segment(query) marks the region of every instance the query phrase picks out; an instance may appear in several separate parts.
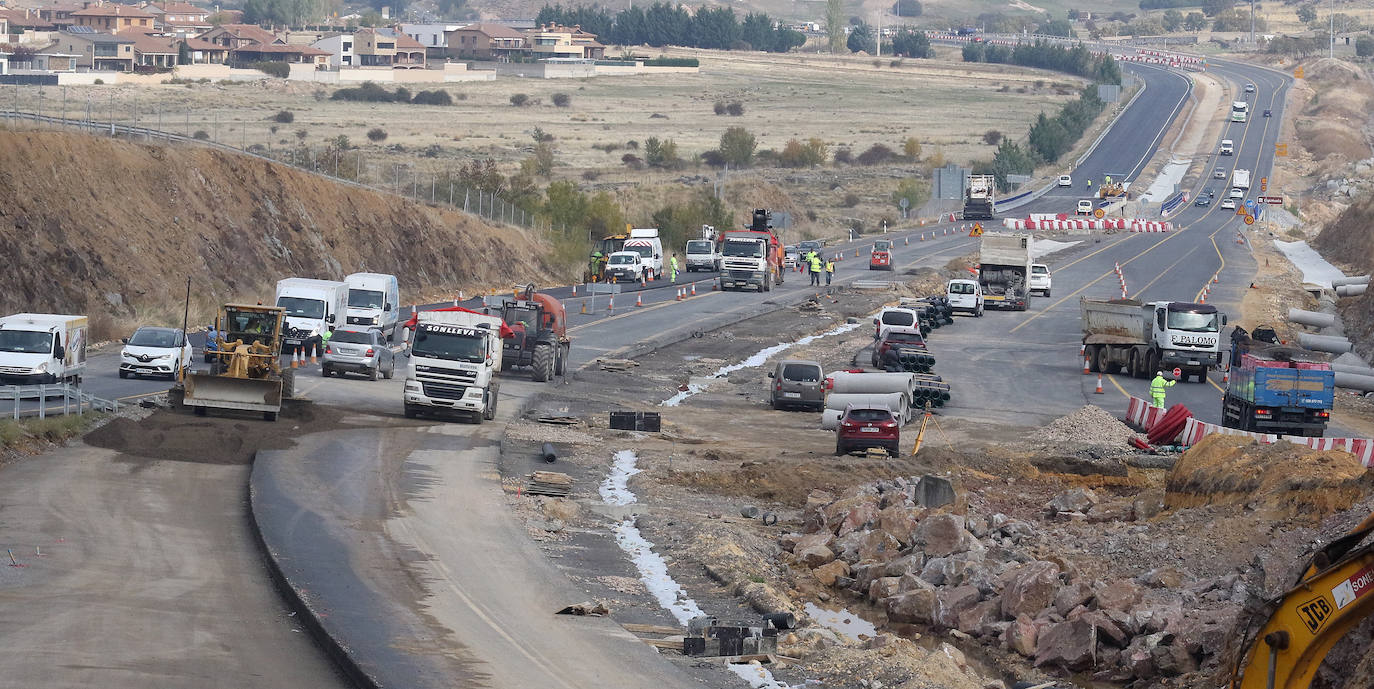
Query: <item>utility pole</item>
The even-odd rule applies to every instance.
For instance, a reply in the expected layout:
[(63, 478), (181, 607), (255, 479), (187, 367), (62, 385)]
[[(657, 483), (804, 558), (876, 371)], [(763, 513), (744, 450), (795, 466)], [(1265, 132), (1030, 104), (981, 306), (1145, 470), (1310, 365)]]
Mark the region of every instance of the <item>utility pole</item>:
[(1254, 0), (1250, 0), (1250, 16), (1251, 20), (1250, 35), (1250, 42), (1252, 50), (1256, 46), (1255, 39), (1255, 13)]
[(1330, 24), (1329, 35), (1329, 58), (1334, 59), (1334, 14), (1334, 0), (1330, 0), (1329, 5), (1329, 20)]

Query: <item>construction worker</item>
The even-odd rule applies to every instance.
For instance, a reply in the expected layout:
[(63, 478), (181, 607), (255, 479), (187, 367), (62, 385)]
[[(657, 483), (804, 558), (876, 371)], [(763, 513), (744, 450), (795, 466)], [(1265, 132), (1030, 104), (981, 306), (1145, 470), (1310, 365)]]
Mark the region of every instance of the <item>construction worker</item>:
[(1159, 408), (1163, 408), (1165, 400), (1166, 388), (1174, 386), (1176, 381), (1164, 379), (1162, 371), (1157, 371), (1156, 377), (1151, 381), (1150, 390), (1153, 406)]
[(834, 257), (826, 259), (824, 267), (825, 269), (825, 282), (826, 286), (830, 286), (831, 284), (835, 269)]
[(1086, 184), (1088, 190), (1091, 190), (1092, 186), (1092, 180), (1088, 179)]
[(602, 258), (602, 252), (596, 250), (591, 256), (588, 267), (589, 279), (594, 282), (597, 281), (600, 273), (600, 266)]
[(820, 277), (823, 267), (820, 259), (816, 252), (810, 252), (810, 261), (808, 267), (810, 271), (811, 280), (810, 284), (816, 286), (820, 286)]
[(810, 272), (811, 259), (813, 252), (809, 250), (800, 254), (799, 260), (803, 273), (809, 275)]
[(670, 256), (670, 281), (674, 283), (676, 282), (678, 270), (678, 263), (675, 253)]

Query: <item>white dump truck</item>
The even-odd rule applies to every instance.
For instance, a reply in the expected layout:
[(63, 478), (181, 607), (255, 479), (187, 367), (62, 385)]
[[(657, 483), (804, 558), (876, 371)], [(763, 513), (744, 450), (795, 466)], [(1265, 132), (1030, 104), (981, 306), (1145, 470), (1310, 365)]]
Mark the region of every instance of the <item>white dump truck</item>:
[(405, 326), (415, 328), (407, 354), (409, 360), (403, 395), (405, 417), (413, 418), (424, 412), (453, 412), (465, 414), (476, 422), (494, 419), (499, 395), (496, 373), (502, 369), (502, 339), (514, 333), (498, 317), (455, 307), (447, 309), (420, 312)]
[(1147, 303), (1126, 299), (1105, 300), (1082, 298), (1080, 302), (1084, 351), (1090, 371), (1114, 374), (1124, 370), (1135, 378), (1152, 378), (1158, 370), (1171, 371), (1176, 368), (1181, 369), (1183, 381), (1194, 375), (1199, 382), (1204, 382), (1208, 371), (1220, 363), (1219, 331), (1226, 323), (1226, 316), (1210, 304), (1162, 301)]
[(981, 239), (979, 258), (979, 282), (985, 308), (1028, 310), (1031, 299), (1030, 288), (1031, 262), (1030, 235), (1023, 233), (1007, 234), (984, 234)]

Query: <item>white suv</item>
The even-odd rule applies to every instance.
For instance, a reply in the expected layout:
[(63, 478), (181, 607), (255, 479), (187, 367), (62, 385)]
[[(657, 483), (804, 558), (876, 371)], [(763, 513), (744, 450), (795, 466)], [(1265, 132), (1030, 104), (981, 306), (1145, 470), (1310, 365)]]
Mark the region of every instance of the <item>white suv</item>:
[(1082, 199), (1077, 202), (1076, 213), (1079, 215), (1091, 215), (1094, 211), (1094, 205), (1092, 200), (1086, 199)]
[(1052, 288), (1052, 276), (1046, 264), (1031, 264), (1030, 287), (1032, 293), (1039, 292), (1046, 297), (1050, 297)]
[(947, 296), (952, 311), (969, 313), (977, 317), (982, 317), (984, 310), (984, 300), (980, 284), (977, 280), (965, 279), (952, 279), (947, 284)]

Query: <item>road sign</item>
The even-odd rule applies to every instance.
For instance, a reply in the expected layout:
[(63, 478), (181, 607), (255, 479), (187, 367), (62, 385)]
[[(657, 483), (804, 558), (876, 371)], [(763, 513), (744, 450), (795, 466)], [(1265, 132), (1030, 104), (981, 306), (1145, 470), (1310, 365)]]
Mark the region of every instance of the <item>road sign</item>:
[(1285, 143), (1275, 143), (1275, 154), (1278, 156), (1288, 156), (1287, 144)]
[(1244, 219), (1244, 223), (1247, 225), (1253, 225), (1255, 221), (1254, 216), (1247, 214)]
[(900, 208), (904, 209), (908, 208), (910, 204), (909, 200), (905, 197), (901, 197), (898, 202)]
[(1022, 184), (1030, 182), (1032, 178), (1030, 175), (1008, 174), (1006, 177), (1007, 182), (1011, 184)]
[(1293, 72), (1294, 77), (1299, 79), (1304, 78), (1304, 68), (1301, 66), (1297, 66)]
[(1179, 368), (1175, 368), (1172, 372), (1173, 376), (1178, 377), (1182, 376), (1182, 370)]
[(1256, 198), (1260, 203), (1270, 205), (1283, 205), (1284, 201), (1283, 197), (1277, 196), (1260, 196)]
[(1095, 218), (1100, 219), (1105, 216), (1105, 210), (1100, 208), (1095, 209), (1093, 214)]
[(1262, 177), (1260, 181), (1261, 181), (1261, 191), (1266, 191), (1267, 189), (1267, 177)]
[(1236, 210), (1236, 215), (1241, 216), (1247, 215), (1246, 207), (1243, 205), (1239, 205)]

